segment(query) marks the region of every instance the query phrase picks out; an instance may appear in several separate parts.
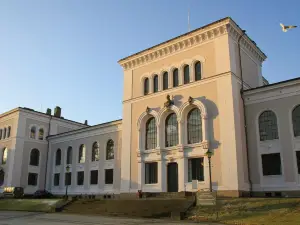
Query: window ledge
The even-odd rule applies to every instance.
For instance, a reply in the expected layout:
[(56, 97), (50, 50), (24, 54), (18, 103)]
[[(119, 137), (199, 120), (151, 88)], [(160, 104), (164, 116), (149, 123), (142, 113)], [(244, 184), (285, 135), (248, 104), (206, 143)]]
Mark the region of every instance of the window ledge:
[(279, 178), (283, 177), (282, 173), (281, 175), (263, 175), (263, 177), (270, 177)]
[(203, 141), (198, 143), (188, 144), (184, 145), (184, 148), (188, 148), (203, 147), (205, 149), (209, 148), (208, 147), (208, 141)]
[(157, 183), (154, 183), (150, 184), (144, 184), (144, 186), (155, 186), (159, 184)]

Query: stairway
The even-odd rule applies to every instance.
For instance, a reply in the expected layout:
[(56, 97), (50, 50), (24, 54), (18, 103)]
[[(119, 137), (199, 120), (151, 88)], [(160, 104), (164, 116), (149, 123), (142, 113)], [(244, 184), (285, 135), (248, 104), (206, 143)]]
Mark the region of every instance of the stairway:
[(142, 217), (155, 218), (170, 217), (172, 213), (176, 212), (180, 213), (185, 212), (194, 204), (194, 198), (146, 198), (142, 199), (121, 199), (99, 200), (91, 200), (89, 199), (77, 200), (73, 202), (62, 210), (63, 213), (69, 213), (97, 215), (119, 216), (132, 217)]
[(199, 205), (216, 205), (216, 192), (203, 191), (199, 191), (198, 193), (197, 191), (196, 198), (196, 204)]

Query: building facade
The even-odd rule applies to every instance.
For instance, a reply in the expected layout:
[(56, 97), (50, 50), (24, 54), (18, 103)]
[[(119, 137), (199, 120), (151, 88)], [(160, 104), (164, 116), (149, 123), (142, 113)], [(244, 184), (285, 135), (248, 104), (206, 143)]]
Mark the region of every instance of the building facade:
[[(300, 80), (297, 79), (270, 85), (262, 75), (262, 63), (267, 57), (231, 18), (225, 18), (120, 60), (119, 64), (124, 68), (123, 119), (92, 126), (77, 123), (53, 116), (22, 109), (17, 109), (42, 118), (50, 124), (51, 130), (47, 134), (47, 124), (39, 124), (33, 115), (28, 122), (18, 119), (10, 125), (7, 121), (11, 113), (5, 113), (0, 116), (0, 134), (6, 132), (6, 137), (10, 126), (11, 143), (5, 138), (0, 141), (2, 152), (2, 186), (23, 186), (28, 194), (38, 189), (45, 188), (55, 194), (63, 195), (68, 187), (69, 194), (134, 194), (139, 190), (146, 192), (171, 192), (194, 191), (207, 189), (210, 185), (209, 174), (210, 169), (212, 176), (212, 187), (222, 196), (241, 196), (250, 194), (286, 194), (295, 195), (299, 194), (300, 138), (300, 108), (299, 104)], [(30, 139), (32, 127), (44, 129), (45, 137), (34, 141)], [(39, 151), (43, 157), (37, 157), (42, 164), (38, 167), (32, 167), (30, 154), (34, 149)], [(206, 155), (207, 151), (213, 152), (210, 168)], [(32, 172), (46, 178), (33, 178)], [(191, 184), (197, 179), (197, 188)], [(13, 143), (23, 138), (19, 145)], [(15, 173), (20, 175), (13, 179)], [(60, 124), (52, 125), (56, 121)]]

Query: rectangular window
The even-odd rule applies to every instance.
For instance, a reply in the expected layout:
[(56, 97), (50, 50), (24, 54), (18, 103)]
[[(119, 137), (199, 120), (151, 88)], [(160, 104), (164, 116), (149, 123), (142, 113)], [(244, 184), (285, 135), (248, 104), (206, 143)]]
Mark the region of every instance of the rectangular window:
[(54, 175), (54, 186), (59, 186), (60, 176), (60, 175), (61, 174), (57, 173), (55, 174)]
[(113, 184), (113, 169), (106, 169), (105, 172), (105, 184)]
[(71, 179), (72, 175), (71, 177), (72, 173), (71, 172), (67, 172), (66, 174), (65, 172), (65, 185), (71, 185)]
[(84, 183), (84, 171), (81, 171), (77, 173), (77, 185), (83, 185)]
[(298, 174), (300, 174), (300, 151), (296, 151), (297, 167), (298, 169)]
[(280, 153), (274, 153), (272, 154), (265, 154), (261, 155), (262, 159), (262, 163), (263, 173), (264, 176), (273, 175), (280, 175), (282, 174), (281, 167), (281, 162)]
[(28, 173), (28, 185), (36, 186), (37, 184), (38, 174), (36, 173)]
[(203, 158), (190, 158), (192, 159), (188, 159), (188, 182), (192, 182), (192, 180), (204, 181), (204, 162)]
[(157, 162), (154, 162), (150, 163), (145, 163), (145, 184), (153, 184), (157, 183), (158, 178), (157, 177), (158, 172), (157, 167)]
[(98, 184), (98, 170), (94, 170), (90, 171), (90, 184), (94, 185)]

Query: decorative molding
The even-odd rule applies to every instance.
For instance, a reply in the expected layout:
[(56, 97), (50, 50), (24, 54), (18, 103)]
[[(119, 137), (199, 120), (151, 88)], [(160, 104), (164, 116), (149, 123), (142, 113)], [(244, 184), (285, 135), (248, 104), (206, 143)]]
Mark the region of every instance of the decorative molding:
[[(230, 19), (225, 20), (202, 29), (199, 29), (186, 35), (182, 37), (179, 37), (166, 43), (144, 51), (138, 54), (130, 56), (118, 62), (123, 68), (125, 70), (133, 69), (146, 64), (186, 50), (205, 43), (226, 34), (228, 34), (236, 40), (242, 33), (241, 29)], [(250, 52), (261, 62), (265, 60), (266, 58), (265, 54), (258, 48), (248, 36), (245, 36), (241, 41), (242, 46), (246, 48)]]

